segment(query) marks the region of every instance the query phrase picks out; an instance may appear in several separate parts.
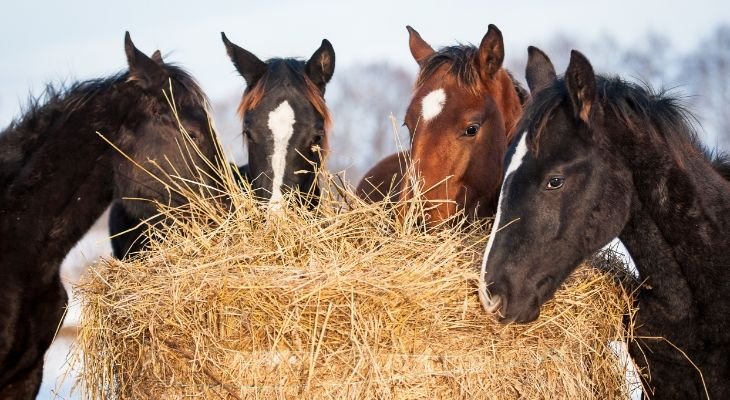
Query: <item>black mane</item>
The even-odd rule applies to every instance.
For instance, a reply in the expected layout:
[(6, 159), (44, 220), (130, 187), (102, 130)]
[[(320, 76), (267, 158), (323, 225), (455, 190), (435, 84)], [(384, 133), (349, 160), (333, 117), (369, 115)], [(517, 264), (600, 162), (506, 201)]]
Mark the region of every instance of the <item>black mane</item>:
[(282, 68), (293, 78), (292, 82), (295, 86), (294, 89), (301, 91), (306, 90), (305, 71), (305, 61), (297, 58), (280, 58), (276, 57), (267, 60), (266, 63), (269, 66), (259, 82), (264, 82), (268, 89), (275, 87), (267, 85), (275, 85), (281, 82), (281, 79), (270, 79), (273, 74), (278, 72)]
[[(730, 177), (730, 158), (726, 154), (709, 151), (701, 142), (696, 131), (697, 119), (686, 106), (682, 97), (663, 89), (658, 91), (647, 84), (629, 82), (617, 77), (608, 77), (596, 75), (596, 87), (598, 95), (598, 101), (605, 113), (609, 113), (620, 119), (631, 131), (638, 135), (648, 133), (653, 139), (667, 142), (673, 150), (685, 149), (694, 150), (701, 154), (725, 177)], [(570, 102), (566, 81), (560, 78), (533, 96), (518, 127), (518, 132), (528, 131), (528, 144), (534, 150), (540, 135), (548, 119), (563, 102)]]
[[(49, 118), (60, 115), (57, 113), (70, 113), (82, 109), (90, 99), (118, 84), (123, 83), (129, 80), (129, 73), (125, 71), (117, 73), (108, 77), (76, 82), (69, 86), (62, 84), (47, 84), (42, 94), (36, 97), (30, 97), (27, 107), (20, 111), (22, 116), (12, 121), (10, 125), (0, 134), (0, 140), (9, 131), (27, 126), (42, 130), (50, 123)], [(177, 104), (190, 105), (198, 105), (202, 102), (210, 102), (195, 79), (184, 69), (174, 64), (162, 64), (163, 68), (173, 82), (173, 94)], [(180, 85), (180, 90), (175, 90), (175, 84)]]
[[(21, 110), (21, 117), (14, 119), (6, 129), (0, 133), (0, 142), (7, 140), (12, 140), (10, 136), (14, 130), (32, 130), (40, 134), (47, 131), (49, 126), (59, 117), (82, 108), (91, 98), (108, 89), (117, 83), (124, 82), (128, 77), (128, 73), (119, 73), (110, 77), (77, 82), (69, 86), (62, 84), (47, 84), (41, 95), (29, 98), (27, 106)], [(26, 140), (33, 140), (29, 137), (22, 137)]]
[(516, 79), (514, 77), (511, 71), (505, 69), (513, 84), (513, 86), (518, 96), (520, 103), (524, 109), (524, 106), (530, 98), (530, 94), (528, 90), (524, 88), (524, 86)]
[(173, 95), (177, 104), (198, 106), (201, 104), (210, 104), (210, 100), (204, 92), (197, 81), (183, 68), (175, 64), (166, 63), (162, 66), (173, 82), (178, 84), (181, 86), (182, 90), (175, 91), (173, 85)]
[(713, 167), (725, 180), (730, 181), (730, 154), (723, 152), (713, 152), (705, 149), (705, 153), (707, 159), (709, 159)]
[(6, 187), (11, 176), (16, 174), (30, 154), (38, 149), (43, 141), (47, 138), (52, 126), (75, 110), (82, 108), (90, 99), (126, 78), (125, 74), (119, 74), (103, 79), (97, 79), (74, 83), (70, 86), (48, 84), (40, 96), (30, 98), (26, 107), (22, 112), (22, 116), (12, 121), (8, 127), (0, 133), (0, 185)]
[[(0, 183), (4, 184), (8, 178), (6, 174), (14, 174), (30, 153), (37, 149), (46, 137), (46, 132), (53, 132), (52, 126), (63, 120), (69, 115), (86, 107), (90, 101), (100, 95), (114, 91), (115, 86), (127, 82), (130, 76), (128, 72), (120, 72), (109, 77), (76, 82), (68, 86), (61, 84), (48, 84), (42, 94), (36, 97), (31, 97), (21, 115), (10, 123), (0, 134), (0, 171)], [(207, 97), (193, 77), (182, 68), (172, 64), (163, 64), (163, 68), (173, 81), (173, 95), (177, 106), (194, 106), (209, 103)], [(155, 104), (161, 102), (154, 99)]]

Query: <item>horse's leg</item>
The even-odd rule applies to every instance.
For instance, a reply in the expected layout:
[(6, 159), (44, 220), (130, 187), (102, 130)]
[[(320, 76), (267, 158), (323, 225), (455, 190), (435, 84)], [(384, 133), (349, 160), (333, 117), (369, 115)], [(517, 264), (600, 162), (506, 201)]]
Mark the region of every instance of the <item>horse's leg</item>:
[[(641, 343), (631, 342), (630, 347), (630, 353), (642, 372), (641, 376), (643, 387), (648, 389), (648, 399), (706, 399), (699, 372), (675, 349), (662, 340), (650, 339), (639, 339)], [(650, 375), (648, 380), (646, 374)]]
[(19, 313), (14, 324), (12, 343), (2, 369), (2, 386), (0, 386), (0, 400), (11, 399), (33, 399), (37, 395), (42, 379), (44, 356), (52, 341), (56, 332), (62, 321), (67, 300), (67, 294), (57, 273), (52, 282), (42, 287), (31, 287), (26, 291), (32, 294), (23, 298), (19, 308)]
[(2, 388), (12, 372), (10, 371), (14, 357), (13, 350), (16, 340), (16, 329), (21, 308), (22, 302), (20, 287), (13, 280), (3, 280), (0, 284), (0, 393)]
[[(136, 252), (142, 249), (144, 245), (144, 240), (143, 235), (146, 229), (144, 225), (136, 227), (141, 221), (129, 215), (121, 202), (116, 201), (112, 203), (109, 219), (109, 229), (112, 236), (111, 243), (114, 257), (118, 259), (123, 259), (131, 253)], [(131, 230), (122, 234), (119, 233)]]
[(2, 388), (0, 388), (0, 400), (16, 400), (35, 399), (39, 391), (41, 385), (43, 374), (43, 360), (42, 356), (29, 371), (12, 381)]
[(239, 186), (243, 188), (243, 183), (246, 182), (250, 183), (252, 179), (251, 177), (250, 168), (248, 164), (242, 166), (238, 166), (238, 167), (231, 163), (231, 167), (238, 170), (237, 175), (234, 170), (234, 179)]

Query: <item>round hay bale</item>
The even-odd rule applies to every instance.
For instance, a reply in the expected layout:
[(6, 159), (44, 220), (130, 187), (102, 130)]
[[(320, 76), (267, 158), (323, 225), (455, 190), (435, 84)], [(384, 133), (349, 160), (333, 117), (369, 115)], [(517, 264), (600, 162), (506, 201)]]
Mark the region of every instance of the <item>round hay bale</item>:
[(430, 398), (625, 399), (628, 395), (623, 371), (608, 342), (626, 340), (624, 318), (632, 313), (630, 297), (611, 274), (587, 267), (580, 268), (544, 308), (538, 321), (528, 325), (502, 325), (480, 308), (476, 290), (478, 271), (488, 232), (485, 226), (454, 225), (425, 234), (415, 223), (396, 223), (387, 204), (366, 205), (357, 201), (350, 192), (330, 182), (338, 196), (327, 190), (316, 210), (290, 206), (278, 212), (265, 212), (248, 194), (232, 189), (230, 210), (200, 199), (191, 205), (193, 219), (177, 218), (179, 210), (164, 210), (173, 222), (162, 230), (152, 231), (151, 250), (128, 262), (107, 259), (94, 267), (80, 286), (83, 322), (79, 337), (84, 395), (93, 399), (197, 398), (416, 399)]

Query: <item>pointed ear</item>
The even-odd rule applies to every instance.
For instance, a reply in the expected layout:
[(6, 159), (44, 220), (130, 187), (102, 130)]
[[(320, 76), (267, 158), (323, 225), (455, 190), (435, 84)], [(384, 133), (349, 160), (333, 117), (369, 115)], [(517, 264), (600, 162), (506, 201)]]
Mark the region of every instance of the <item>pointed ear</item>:
[(164, 63), (160, 50), (158, 49), (152, 54), (150, 58), (159, 64), (163, 64)]
[(307, 62), (305, 67), (307, 75), (319, 88), (322, 93), (324, 93), (326, 84), (329, 82), (333, 75), (335, 67), (335, 53), (331, 44), (327, 39), (323, 39), (320, 46), (313, 54)]
[(526, 69), (526, 78), (531, 94), (535, 93), (539, 90), (546, 87), (554, 82), (557, 78), (554, 66), (548, 56), (541, 50), (533, 46), (528, 46), (528, 59)]
[(263, 75), (267, 68), (267, 64), (248, 51), (240, 47), (228, 40), (225, 33), (221, 32), (222, 40), (229, 56), (237, 70), (246, 81), (249, 87), (253, 86)]
[(168, 78), (168, 76), (164, 69), (155, 61), (137, 49), (131, 39), (129, 32), (125, 33), (125, 48), (130, 74), (130, 80), (135, 82), (146, 90), (161, 88), (165, 83)]
[(565, 74), (565, 79), (572, 105), (576, 116), (587, 123), (589, 120), (590, 113), (596, 97), (596, 78), (592, 66), (585, 56), (576, 50), (572, 50), (571, 55), (570, 62)]
[(479, 50), (479, 59), (480, 73), (484, 81), (491, 80), (501, 67), (504, 60), (504, 44), (501, 31), (494, 25), (490, 24), (487, 32), (480, 43)]
[(409, 33), (409, 45), (412, 56), (419, 65), (435, 52), (433, 48), (424, 40), (423, 40), (418, 32), (410, 26), (406, 26)]

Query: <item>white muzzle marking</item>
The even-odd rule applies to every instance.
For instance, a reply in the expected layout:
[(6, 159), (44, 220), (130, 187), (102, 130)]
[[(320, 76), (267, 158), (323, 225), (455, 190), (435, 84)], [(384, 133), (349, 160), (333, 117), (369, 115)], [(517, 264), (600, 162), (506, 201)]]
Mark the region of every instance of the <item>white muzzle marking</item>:
[(527, 133), (523, 132), (508, 167), (505, 172), (498, 203), (498, 208), (486, 248), (482, 263), (479, 279), (478, 292), (481, 304), (486, 312), (493, 313), (498, 310), (503, 300), (497, 296), (494, 297), (489, 294), (485, 277), (487, 261), (491, 251), (494, 241), (496, 235), (502, 222), (501, 220), (502, 212), (505, 206), (505, 194), (507, 190), (506, 183), (508, 179), (522, 164), (527, 153), (527, 148), (526, 141)]

